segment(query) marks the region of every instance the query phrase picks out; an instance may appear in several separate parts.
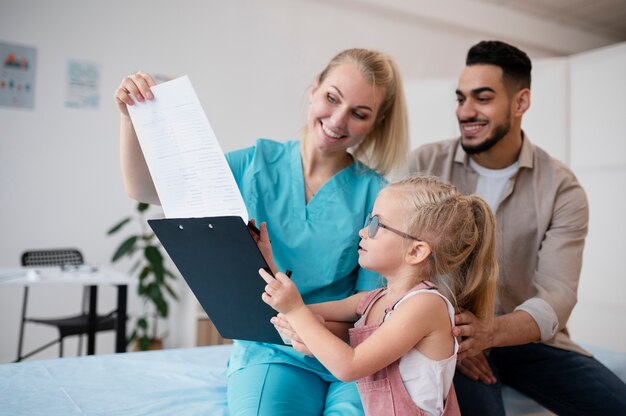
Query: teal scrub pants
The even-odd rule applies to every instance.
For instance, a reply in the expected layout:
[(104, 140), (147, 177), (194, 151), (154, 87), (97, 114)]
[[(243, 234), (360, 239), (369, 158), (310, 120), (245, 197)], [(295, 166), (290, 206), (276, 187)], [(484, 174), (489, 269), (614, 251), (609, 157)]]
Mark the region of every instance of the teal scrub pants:
[(236, 371), (229, 376), (227, 393), (230, 416), (321, 416), (363, 416), (364, 413), (355, 383), (338, 381), (328, 382), (314, 372), (288, 364), (273, 363), (253, 365)]

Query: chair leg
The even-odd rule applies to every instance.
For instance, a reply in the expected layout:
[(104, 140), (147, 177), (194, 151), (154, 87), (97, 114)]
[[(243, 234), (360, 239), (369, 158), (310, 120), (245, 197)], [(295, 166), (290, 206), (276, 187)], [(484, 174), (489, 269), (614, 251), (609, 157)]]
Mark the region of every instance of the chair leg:
[(78, 345), (77, 356), (81, 356), (82, 354), (82, 347), (83, 335), (79, 334), (78, 337)]
[(59, 358), (62, 358), (63, 356), (63, 340), (62, 336), (59, 340)]
[(25, 286), (24, 289), (22, 309), (19, 334), (18, 341), (18, 345), (17, 358), (15, 362), (21, 361), (24, 357), (22, 357), (23, 341), (27, 305), (28, 297), (28, 286)]
[[(55, 339), (44, 345), (20, 357), (20, 360), (24, 360), (42, 351), (58, 342), (60, 342), (60, 339)], [(17, 360), (14, 362), (18, 362)]]

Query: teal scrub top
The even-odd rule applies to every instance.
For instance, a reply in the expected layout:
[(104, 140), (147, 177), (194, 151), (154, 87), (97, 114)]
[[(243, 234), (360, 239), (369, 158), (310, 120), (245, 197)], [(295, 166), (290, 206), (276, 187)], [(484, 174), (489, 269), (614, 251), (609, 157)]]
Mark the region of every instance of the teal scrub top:
[[(385, 180), (378, 174), (357, 161), (339, 172), (320, 188), (307, 204), (305, 200), (305, 190), (299, 141), (278, 142), (259, 138), (254, 147), (228, 153), (226, 157), (247, 207), (250, 218), (255, 219), (257, 224), (266, 221), (272, 245), (275, 263), (280, 271), (292, 270), (292, 278), (307, 304), (346, 298), (357, 291), (371, 290), (382, 285), (382, 276), (358, 267), (358, 231), (362, 228), (380, 190), (385, 184)], [(330, 374), (317, 360), (299, 353), (290, 347), (236, 340), (229, 363), (229, 374), (248, 365), (264, 363), (287, 363), (309, 368), (326, 377)]]

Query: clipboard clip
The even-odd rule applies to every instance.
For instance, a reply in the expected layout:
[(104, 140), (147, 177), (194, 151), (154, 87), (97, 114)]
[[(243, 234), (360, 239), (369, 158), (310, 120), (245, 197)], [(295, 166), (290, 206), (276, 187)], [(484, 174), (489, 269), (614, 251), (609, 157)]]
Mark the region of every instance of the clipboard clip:
[[(213, 229), (214, 227), (212, 223), (208, 223), (210, 224), (207, 224), (208, 228), (209, 228)], [(178, 227), (180, 230), (183, 230), (184, 228), (185, 227), (181, 224), (179, 224)]]

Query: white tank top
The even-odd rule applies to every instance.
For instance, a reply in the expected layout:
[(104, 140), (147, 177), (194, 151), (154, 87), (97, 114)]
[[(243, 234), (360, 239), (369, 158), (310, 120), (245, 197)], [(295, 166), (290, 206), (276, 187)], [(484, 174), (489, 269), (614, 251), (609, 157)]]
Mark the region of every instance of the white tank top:
[[(400, 359), (399, 370), (405, 387), (413, 401), (425, 412), (430, 415), (442, 415), (444, 402), (451, 387), (455, 370), (458, 343), (455, 337), (453, 355), (443, 360), (433, 360), (427, 357), (414, 348)], [(436, 290), (420, 289), (408, 293), (396, 304), (394, 308), (407, 299), (417, 294), (424, 292), (438, 295), (446, 302), (452, 326), (454, 326), (454, 319), (455, 311), (448, 299)]]

